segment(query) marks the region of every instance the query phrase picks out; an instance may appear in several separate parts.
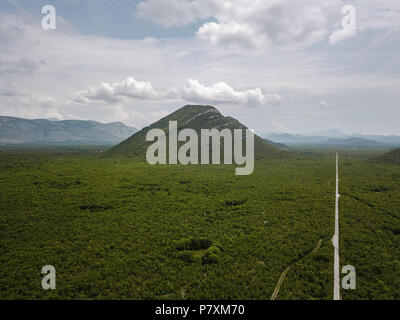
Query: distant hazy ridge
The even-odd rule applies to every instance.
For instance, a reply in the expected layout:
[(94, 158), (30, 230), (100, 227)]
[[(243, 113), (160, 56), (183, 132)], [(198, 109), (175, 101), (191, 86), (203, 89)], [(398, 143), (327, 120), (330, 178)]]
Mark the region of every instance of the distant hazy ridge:
[(105, 124), (93, 121), (75, 120), (54, 121), (43, 119), (37, 119), (33, 120), (11, 117), (0, 116), (0, 144), (7, 144), (36, 143), (53, 143), (100, 144), (114, 144), (122, 141), (137, 131), (136, 128), (127, 126), (120, 122), (108, 123)]

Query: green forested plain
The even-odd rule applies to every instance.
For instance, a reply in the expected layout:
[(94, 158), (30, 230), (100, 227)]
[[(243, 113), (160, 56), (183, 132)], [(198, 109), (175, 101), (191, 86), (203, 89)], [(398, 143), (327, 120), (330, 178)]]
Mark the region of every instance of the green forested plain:
[(340, 176), (341, 195), (340, 200), (341, 219), (340, 226), (340, 242), (341, 265), (353, 265), (357, 272), (357, 290), (342, 290), (342, 299), (400, 299), (400, 165), (363, 159), (363, 157), (343, 154), (341, 163)]
[[(332, 299), (333, 283), (333, 248), (330, 240), (334, 232), (335, 159), (333, 151), (320, 152), (303, 150), (286, 159), (258, 160), (251, 176), (234, 176), (235, 166), (215, 165), (171, 165), (151, 166), (141, 160), (118, 158), (102, 158), (96, 148), (86, 149), (62, 149), (0, 150), (0, 299), (269, 299), (282, 273), (288, 266), (293, 265), (282, 284), (277, 299)], [(357, 271), (357, 290), (342, 292), (343, 299), (399, 298), (400, 167), (372, 161), (355, 153), (346, 153), (341, 162), (341, 228), (340, 232), (341, 264), (353, 264)], [(53, 265), (57, 272), (57, 289), (45, 291), (41, 286), (43, 265)], [(321, 246), (312, 253), (321, 239)]]

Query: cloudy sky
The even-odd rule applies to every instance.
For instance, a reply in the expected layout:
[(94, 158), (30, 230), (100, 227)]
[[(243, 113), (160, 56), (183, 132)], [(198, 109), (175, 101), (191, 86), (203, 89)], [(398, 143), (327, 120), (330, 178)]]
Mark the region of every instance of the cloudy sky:
[[(119, 121), (140, 128), (186, 104), (212, 104), (224, 114), (233, 116), (258, 133), (277, 132), (300, 132), (307, 133), (337, 128), (348, 133), (400, 134), (400, 1), (396, 0), (187, 0), (45, 0), (1, 0), (0, 5), (0, 115), (34, 118), (87, 119), (105, 122)], [(42, 29), (42, 7), (49, 4), (56, 8), (56, 30)], [(352, 27), (353, 20), (341, 9), (347, 5), (355, 7), (355, 29), (343, 27), (343, 19)]]

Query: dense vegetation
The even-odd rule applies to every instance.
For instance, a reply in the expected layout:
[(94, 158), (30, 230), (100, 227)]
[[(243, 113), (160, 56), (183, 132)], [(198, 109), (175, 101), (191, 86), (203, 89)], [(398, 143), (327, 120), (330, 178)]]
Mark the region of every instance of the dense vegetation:
[[(246, 177), (234, 176), (234, 166), (149, 166), (146, 162), (118, 159), (99, 159), (96, 153), (73, 151), (68, 152), (12, 151), (1, 152), (1, 202), (1, 254), (0, 294), (2, 298), (184, 298), (269, 299), (281, 272), (288, 266), (313, 249), (321, 237), (328, 243), (332, 231), (333, 159), (316, 162), (311, 159), (257, 162), (254, 175)], [(46, 264), (55, 265), (57, 272), (57, 288), (54, 292), (41, 290), (41, 267)], [(315, 298), (329, 298), (331, 281), (324, 283), (307, 283), (310, 289), (306, 294), (319, 293)], [(208, 245), (188, 248), (196, 238), (202, 239)], [(326, 251), (326, 260), (331, 261), (330, 252)], [(325, 271), (330, 272), (330, 264), (326, 262)], [(310, 290), (312, 286), (322, 286), (316, 290)]]
[(400, 170), (400, 166), (385, 162), (367, 161), (353, 155), (343, 154), (341, 164), (340, 200), (341, 210), (340, 235), (341, 265), (353, 265), (357, 272), (357, 290), (342, 291), (343, 299), (400, 299)]
[[(293, 265), (282, 284), (277, 299), (332, 299), (333, 267), (333, 252), (331, 241), (334, 225), (335, 160), (332, 150), (322, 153), (304, 150), (296, 156), (285, 159), (257, 160), (254, 173), (249, 176), (234, 176), (234, 166), (213, 165), (183, 166), (179, 165), (151, 166), (142, 161), (131, 159), (101, 158), (97, 149), (86, 150), (4, 150), (0, 152), (0, 298), (45, 299), (51, 298), (72, 299), (124, 298), (137, 299), (269, 299), (282, 273), (288, 266)], [(342, 292), (343, 299), (364, 298), (399, 298), (400, 167), (369, 161), (355, 152), (341, 156), (341, 265), (353, 264), (357, 271), (357, 290)], [(46, 291), (41, 288), (41, 268), (49, 263), (57, 269), (57, 289)], [(322, 245), (314, 251), (320, 239)]]
[(396, 149), (389, 152), (383, 154), (376, 158), (377, 161), (382, 162), (394, 164), (400, 164), (400, 149)]

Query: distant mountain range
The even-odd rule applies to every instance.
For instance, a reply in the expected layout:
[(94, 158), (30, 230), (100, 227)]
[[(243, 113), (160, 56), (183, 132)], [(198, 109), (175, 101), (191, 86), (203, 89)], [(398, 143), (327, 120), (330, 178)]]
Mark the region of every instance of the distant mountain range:
[(73, 120), (66, 120), (58, 121), (54, 119), (37, 119), (33, 120), (4, 116), (0, 116), (0, 144), (95, 144), (116, 144), (122, 141), (137, 131), (136, 128), (127, 126), (120, 122), (108, 123), (100, 123), (95, 121)]
[[(178, 131), (187, 128), (193, 129), (200, 135), (200, 129), (216, 129), (221, 130), (226, 128), (231, 129), (248, 129), (237, 120), (229, 116), (225, 117), (214, 107), (201, 105), (187, 105), (134, 134), (129, 138), (106, 152), (105, 156), (120, 155), (130, 157), (141, 156), (145, 156), (147, 148), (153, 143), (146, 141), (146, 135), (148, 131), (154, 128), (161, 129), (165, 132), (168, 140), (168, 131), (169, 121), (177, 121)], [(255, 157), (256, 159), (272, 157), (282, 157), (286, 155), (286, 152), (280, 150), (275, 146), (255, 134), (254, 141)], [(220, 147), (223, 148), (223, 139)]]
[(337, 129), (327, 130), (329, 131), (318, 132), (311, 134), (300, 134), (278, 133), (271, 133), (264, 135), (265, 138), (274, 142), (284, 144), (290, 146), (299, 146), (338, 147), (370, 148), (391, 148), (400, 146), (400, 136), (366, 135), (355, 134), (351, 135), (344, 133)]
[[(233, 128), (247, 128), (234, 118), (223, 116), (216, 108), (209, 106), (194, 106), (188, 105), (138, 132), (136, 128), (127, 126), (120, 122), (106, 123), (100, 123), (95, 121), (75, 120), (37, 119), (33, 120), (6, 116), (0, 116), (0, 144), (27, 144), (96, 145), (107, 144), (114, 145), (121, 143), (109, 152), (127, 153), (131, 154), (140, 152), (148, 144), (144, 141), (145, 133), (152, 128), (166, 129), (169, 121), (174, 120), (188, 128), (192, 128), (197, 131), (201, 128)], [(400, 136), (346, 134), (336, 129), (308, 134), (272, 133), (263, 135), (264, 140), (258, 136), (255, 137), (256, 148), (259, 154), (263, 149), (268, 155), (280, 149), (285, 149), (290, 146), (340, 147), (363, 148), (395, 148), (400, 147)], [(125, 146), (132, 143), (135, 147), (130, 146), (124, 150)]]

